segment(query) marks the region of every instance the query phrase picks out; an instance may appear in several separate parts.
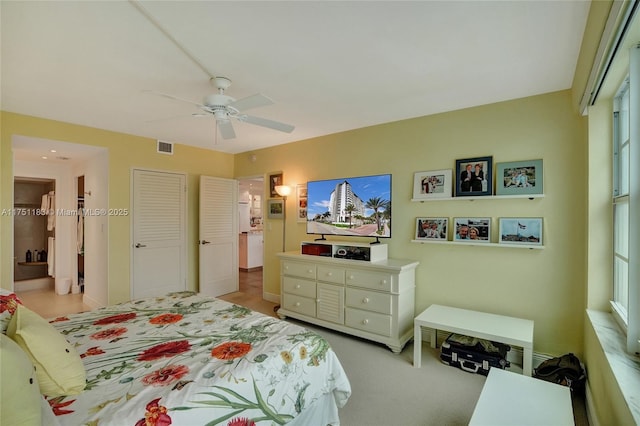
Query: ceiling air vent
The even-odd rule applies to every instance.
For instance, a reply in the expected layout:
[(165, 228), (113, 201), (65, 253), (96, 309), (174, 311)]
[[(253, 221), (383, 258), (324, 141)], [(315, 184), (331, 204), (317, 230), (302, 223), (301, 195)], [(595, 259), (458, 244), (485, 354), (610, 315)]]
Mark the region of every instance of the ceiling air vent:
[(173, 143), (159, 140), (157, 140), (157, 152), (162, 154), (173, 155)]

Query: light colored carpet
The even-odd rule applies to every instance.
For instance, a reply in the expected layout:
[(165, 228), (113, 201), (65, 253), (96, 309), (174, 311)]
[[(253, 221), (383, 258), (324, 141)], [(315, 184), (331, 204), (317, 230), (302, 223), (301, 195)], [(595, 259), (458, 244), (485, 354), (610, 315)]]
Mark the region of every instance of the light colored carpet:
[[(337, 354), (352, 386), (352, 394), (346, 405), (339, 413), (342, 426), (447, 426), (468, 425), (486, 379), (483, 375), (469, 373), (442, 363), (439, 357), (440, 349), (432, 349), (428, 343), (422, 342), (422, 368), (413, 368), (413, 342), (408, 343), (400, 354), (394, 354), (386, 346), (350, 336), (289, 318), (288, 320), (315, 331), (327, 340)], [(583, 396), (572, 395), (575, 426), (589, 426)], [(522, 368), (512, 364), (511, 371), (521, 374)]]
[(468, 373), (441, 363), (439, 357), (439, 350), (432, 349), (428, 343), (423, 343), (422, 367), (418, 369), (413, 367), (413, 343), (408, 344), (400, 354), (394, 354), (385, 346), (377, 344), (300, 322), (300, 324), (315, 331), (327, 339), (337, 354), (349, 378), (352, 388), (352, 394), (346, 406), (339, 411), (342, 426), (370, 426), (467, 425), (471, 417), (486, 378), (480, 375)]

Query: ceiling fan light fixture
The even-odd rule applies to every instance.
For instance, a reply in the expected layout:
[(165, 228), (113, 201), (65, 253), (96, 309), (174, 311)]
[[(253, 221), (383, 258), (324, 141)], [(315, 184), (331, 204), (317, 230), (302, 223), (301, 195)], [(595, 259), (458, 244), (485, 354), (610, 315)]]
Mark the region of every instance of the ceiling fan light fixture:
[(209, 82), (215, 87), (222, 92), (228, 88), (232, 84), (231, 80), (225, 77), (219, 76), (215, 77), (212, 77)]

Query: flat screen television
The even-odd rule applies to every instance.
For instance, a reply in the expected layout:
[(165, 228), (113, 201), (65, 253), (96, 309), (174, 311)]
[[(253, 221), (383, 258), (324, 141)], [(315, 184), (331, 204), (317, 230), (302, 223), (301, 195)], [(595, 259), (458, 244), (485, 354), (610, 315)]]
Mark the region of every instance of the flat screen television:
[(323, 235), (321, 239), (326, 235), (355, 236), (380, 238), (391, 238), (391, 207), (392, 193), (391, 174), (376, 175), (313, 181), (307, 182), (307, 234)]

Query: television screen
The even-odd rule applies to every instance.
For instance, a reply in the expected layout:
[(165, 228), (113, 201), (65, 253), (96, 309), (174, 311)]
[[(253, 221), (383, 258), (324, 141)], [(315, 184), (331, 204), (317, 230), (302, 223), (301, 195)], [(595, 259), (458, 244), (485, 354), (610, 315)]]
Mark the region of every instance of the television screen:
[(380, 238), (391, 238), (391, 174), (378, 175), (315, 181), (308, 181), (307, 186), (307, 234), (353, 236), (364, 236)]

